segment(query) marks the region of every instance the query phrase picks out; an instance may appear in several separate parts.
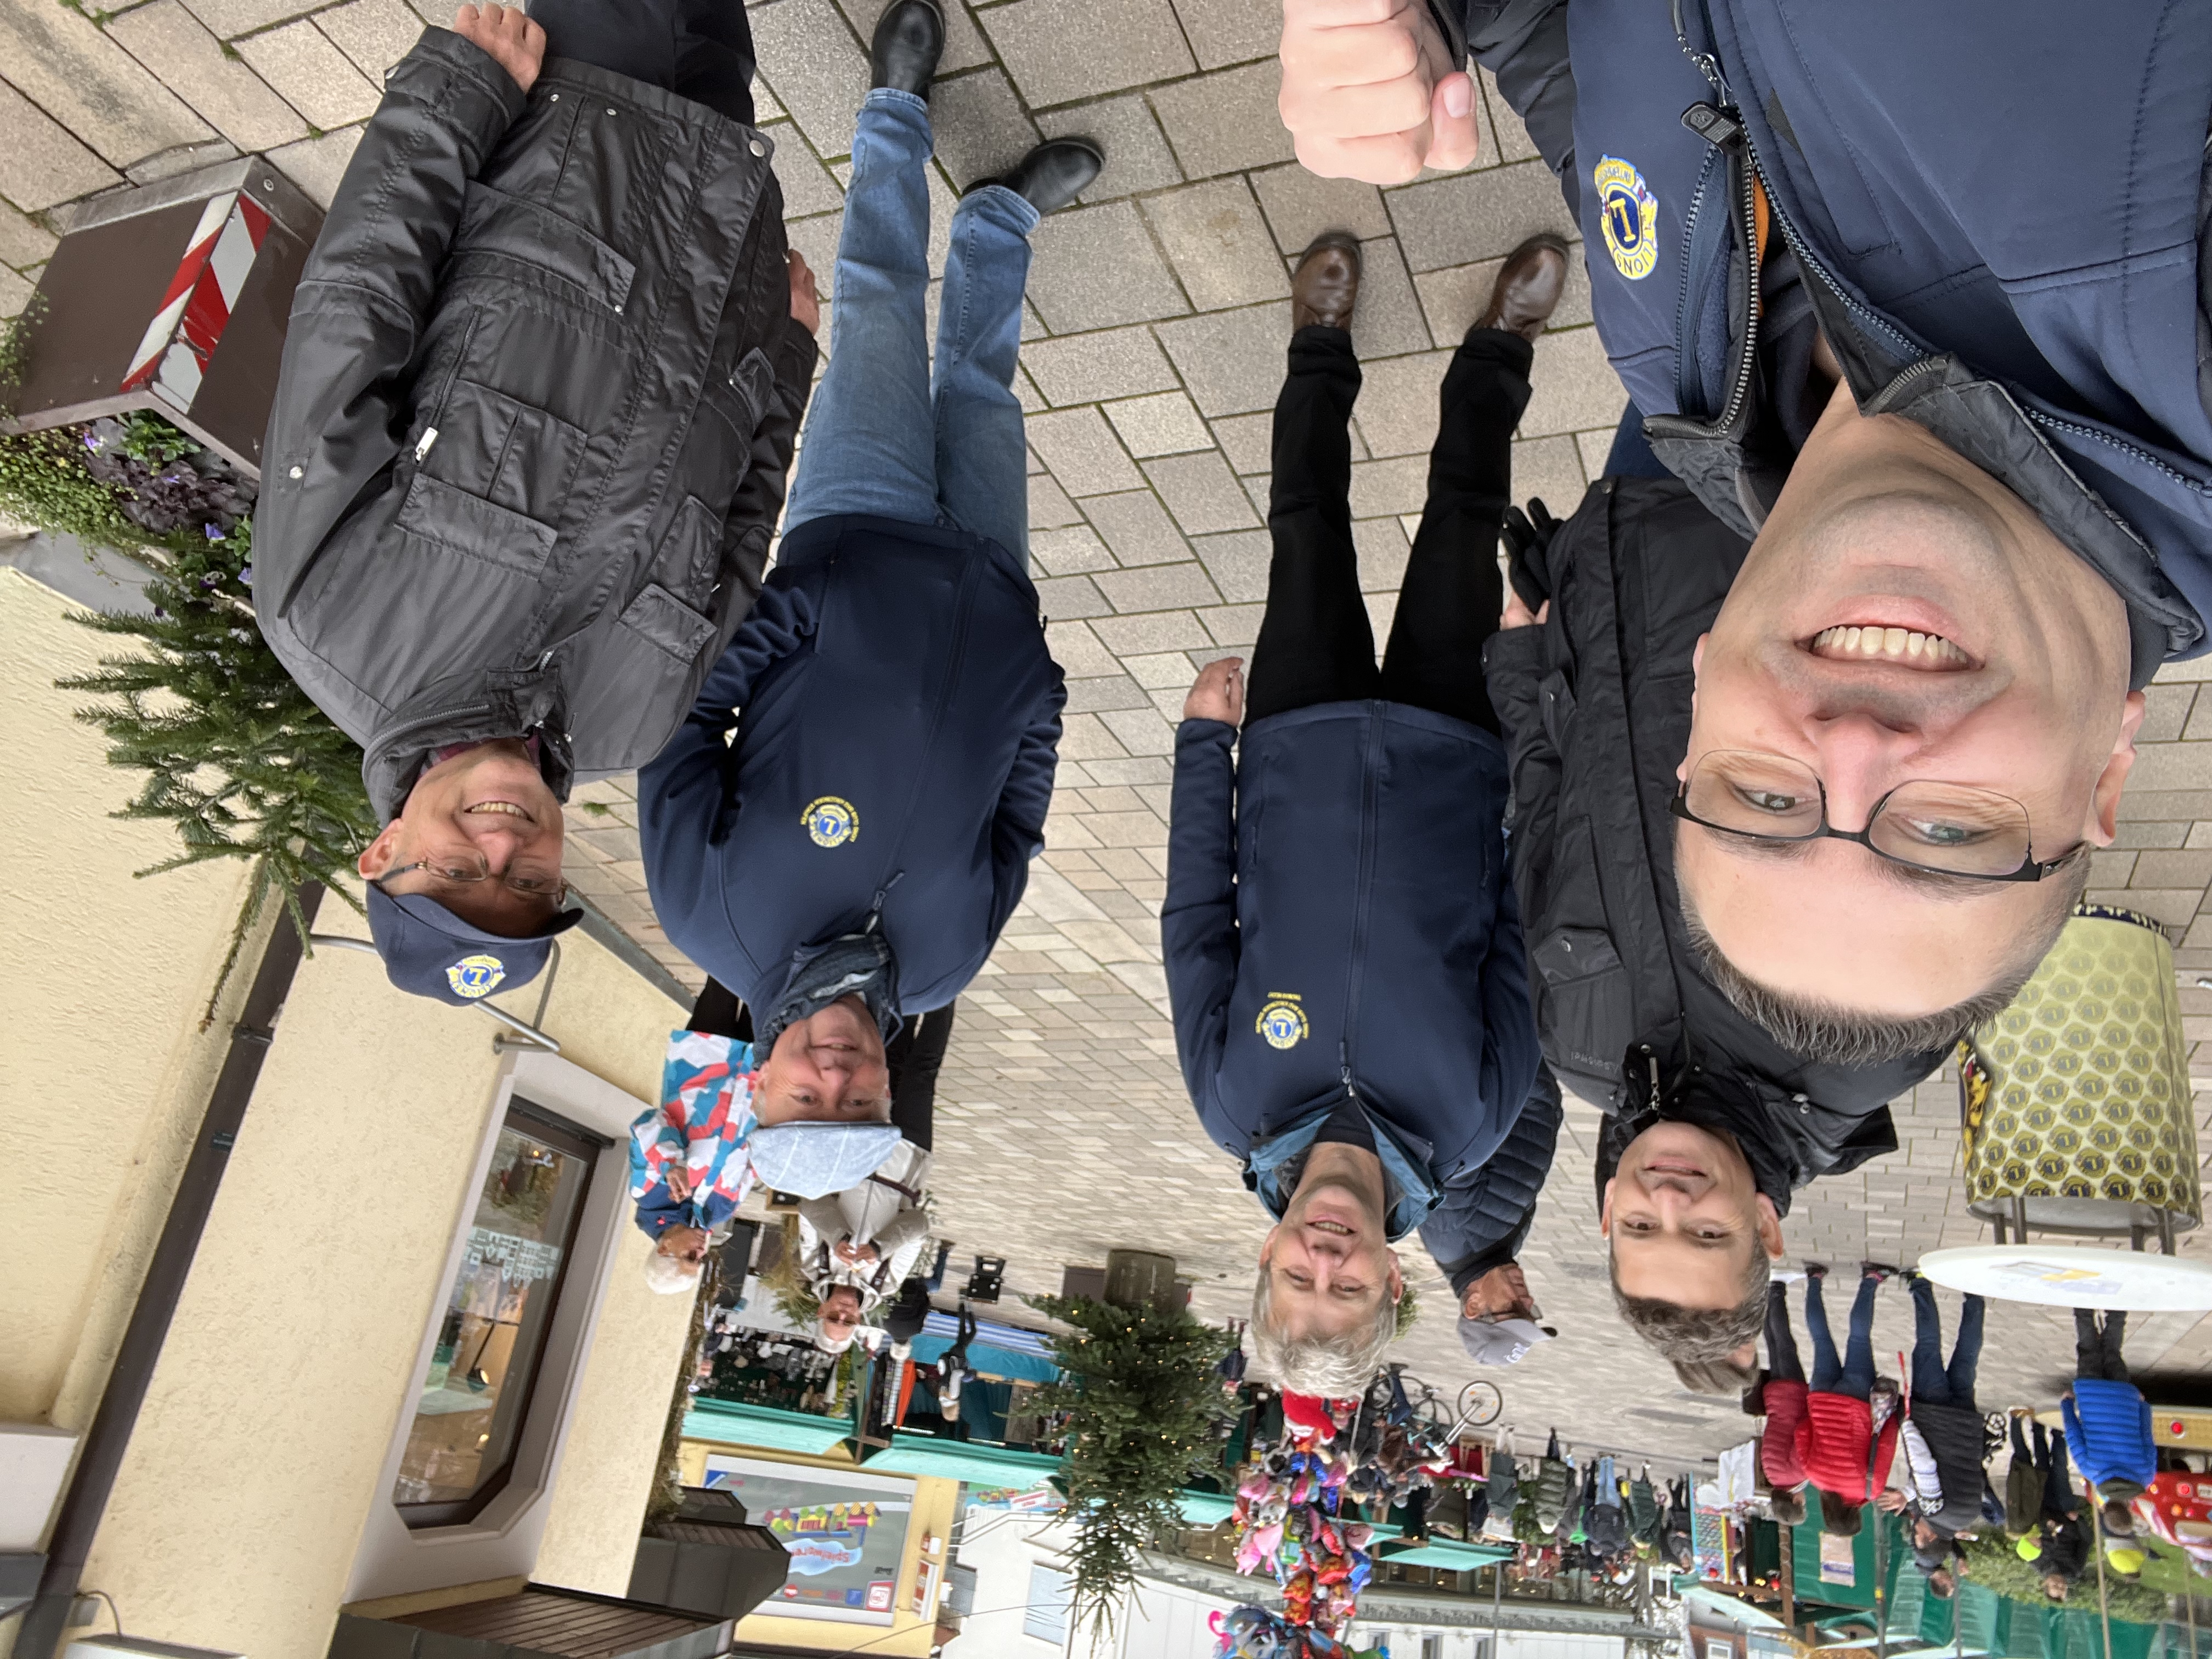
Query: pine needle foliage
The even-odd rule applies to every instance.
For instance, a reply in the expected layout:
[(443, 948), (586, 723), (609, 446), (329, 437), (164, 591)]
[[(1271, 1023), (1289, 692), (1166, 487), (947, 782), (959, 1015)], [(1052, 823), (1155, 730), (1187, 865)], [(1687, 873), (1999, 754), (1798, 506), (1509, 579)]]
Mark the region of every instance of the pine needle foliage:
[(141, 555), (155, 569), (145, 592), (154, 608), (151, 617), (86, 612), (73, 618), (98, 631), (135, 641), (137, 653), (102, 659), (98, 672), (59, 680), (60, 688), (101, 698), (76, 715), (106, 736), (108, 764), (146, 774), (136, 796), (112, 817), (170, 823), (182, 846), (175, 854), (135, 873), (142, 878), (218, 860), (241, 859), (252, 865), (252, 880), (202, 1025), (209, 1024), (244, 942), (273, 897), (280, 902), (304, 941), (309, 930), (295, 895), (302, 882), (318, 881), (362, 908), (348, 884), (355, 860), (378, 829), (360, 776), (361, 752), (296, 686), (260, 635), (252, 610), (251, 521), (240, 521), (221, 540), (184, 541), (180, 550)]
[(1077, 1328), (1073, 1336), (1055, 1339), (1053, 1355), (1064, 1379), (1040, 1391), (1034, 1410), (1067, 1413), (1066, 1493), (1076, 1539), (1067, 1553), (1073, 1580), (1071, 1614), (1101, 1639), (1112, 1633), (1116, 1606), (1138, 1574), (1139, 1553), (1182, 1523), (1176, 1496), (1192, 1475), (1210, 1472), (1218, 1455), (1214, 1428), (1227, 1409), (1213, 1369), (1231, 1345), (1228, 1332), (1200, 1322), (1184, 1308), (1122, 1307), (1089, 1298), (1027, 1298), (1036, 1310)]

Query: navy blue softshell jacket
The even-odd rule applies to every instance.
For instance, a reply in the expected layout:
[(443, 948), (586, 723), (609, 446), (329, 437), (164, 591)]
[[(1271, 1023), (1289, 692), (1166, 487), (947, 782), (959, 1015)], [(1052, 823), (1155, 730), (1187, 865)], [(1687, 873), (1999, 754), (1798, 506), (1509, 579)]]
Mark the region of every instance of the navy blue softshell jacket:
[(853, 515), (814, 520), (788, 533), (755, 609), (720, 658), (671, 745), (640, 774), (640, 824), (651, 897), (670, 941), (755, 1009), (773, 1008), (787, 987), (797, 953), (879, 921), (895, 964), (896, 1010), (909, 1014), (945, 1006), (976, 974), (1025, 887), (1030, 860), (1040, 851), (1055, 766), (1065, 682), (1046, 645), (1035, 588), (1017, 559), (997, 544), (963, 532)]
[[(2204, 323), (2205, 145), (2212, 113), (2212, 6), (2043, 0), (1864, 0), (1849, 6), (1765, 0), (1576, 0), (1565, 9), (1575, 94), (1572, 151), (1596, 325), (1659, 456), (1723, 521), (1749, 536), (1778, 493), (1789, 462), (1762, 446), (1752, 422), (1763, 394), (1748, 366), (1759, 313), (1747, 304), (1747, 227), (1754, 171), (1772, 208), (1771, 240), (1786, 240), (1863, 411), (1903, 414), (2009, 485), (2128, 602), (2140, 685), (2163, 658), (2201, 653), (2212, 601), (2212, 334)], [(1701, 103), (1731, 109), (1742, 134), (1717, 145), (1684, 125), (1685, 108)]]
[(1187, 720), (1178, 727), (1162, 941), (1182, 1069), (1206, 1133), (1249, 1165), (1254, 1146), (1347, 1092), (1393, 1128), (1442, 1189), (1480, 1170), (1515, 1128), (1540, 1060), (1516, 898), (1507, 877), (1502, 821), (1509, 781), (1500, 739), (1467, 723), (1407, 705), (1372, 701), (1315, 705), (1253, 722), (1232, 763), (1236, 729), (1218, 720)]

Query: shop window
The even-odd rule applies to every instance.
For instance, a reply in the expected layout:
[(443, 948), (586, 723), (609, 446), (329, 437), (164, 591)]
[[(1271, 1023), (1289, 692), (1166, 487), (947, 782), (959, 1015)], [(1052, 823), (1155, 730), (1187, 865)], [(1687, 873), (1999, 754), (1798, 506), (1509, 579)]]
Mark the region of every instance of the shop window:
[(1023, 1626), (1023, 1634), (1059, 1645), (1066, 1642), (1070, 1581), (1069, 1575), (1040, 1565), (1032, 1566)]
[(449, 1526), (471, 1519), (504, 1488), (510, 1476), (597, 1161), (608, 1142), (517, 1097), (512, 1098), (476, 1206), (460, 1265), (451, 1285), (433, 1358), (405, 1443), (392, 1495), (409, 1528)]

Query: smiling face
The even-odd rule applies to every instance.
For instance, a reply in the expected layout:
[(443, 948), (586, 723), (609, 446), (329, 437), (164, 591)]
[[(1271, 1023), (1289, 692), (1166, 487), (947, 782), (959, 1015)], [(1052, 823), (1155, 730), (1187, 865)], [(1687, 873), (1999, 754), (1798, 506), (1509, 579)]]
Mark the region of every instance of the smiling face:
[[(421, 894), (434, 899), (464, 921), (503, 938), (534, 936), (555, 918), (560, 905), (563, 821), (561, 805), (520, 740), (505, 739), (477, 744), (422, 772), (400, 812), (360, 855), (356, 867), (366, 879), (380, 880), (389, 870), (404, 872), (382, 881), (387, 890), (398, 895)], [(462, 882), (457, 876), (489, 871), (488, 878)], [(522, 883), (536, 890), (521, 892), (512, 883)]]
[(1749, 1164), (1728, 1139), (1689, 1123), (1661, 1122), (1642, 1132), (1624, 1150), (1601, 1201), (1601, 1231), (1609, 1240), (1614, 1279), (1621, 1293), (1692, 1309), (1727, 1310), (1741, 1304), (1754, 1250), (1778, 1258), (1784, 1249), (1780, 1224), (1772, 1202), (1757, 1189)]
[(1363, 1149), (1331, 1144), (1314, 1147), (1297, 1189), (1262, 1246), (1260, 1270), (1270, 1279), (1270, 1315), (1277, 1333), (1286, 1340), (1352, 1335), (1373, 1328), (1382, 1301), (1395, 1304), (1403, 1291), (1399, 1266), (1387, 1243), (1384, 1183), (1378, 1158)]
[[(1697, 654), (1693, 723), (1682, 777), (1714, 751), (1786, 757), (1820, 778), (1832, 827), (1859, 831), (1883, 798), (1914, 779), (1975, 787), (2008, 798), (2026, 808), (2037, 860), (2053, 860), (2080, 842), (2108, 845), (2144, 702), (2130, 690), (2128, 618), (2118, 596), (2011, 491), (1906, 419), (1862, 416), (1839, 386)], [(1676, 835), (1676, 874), (1686, 897), (1723, 956), (1751, 981), (1784, 995), (1900, 1019), (1935, 1013), (1973, 998), (2005, 974), (2051, 910), (2050, 884), (1918, 877), (1858, 846), (1831, 839), (1765, 847), (1685, 823)]]
[(779, 1034), (768, 1060), (758, 1067), (753, 1106), (763, 1126), (796, 1121), (859, 1122), (890, 1121), (890, 1078), (881, 1032), (861, 998), (849, 994), (804, 1020), (795, 1021)]
[(818, 1345), (830, 1352), (841, 1352), (849, 1346), (863, 1319), (858, 1291), (848, 1286), (837, 1286), (830, 1291), (821, 1300), (818, 1323)]

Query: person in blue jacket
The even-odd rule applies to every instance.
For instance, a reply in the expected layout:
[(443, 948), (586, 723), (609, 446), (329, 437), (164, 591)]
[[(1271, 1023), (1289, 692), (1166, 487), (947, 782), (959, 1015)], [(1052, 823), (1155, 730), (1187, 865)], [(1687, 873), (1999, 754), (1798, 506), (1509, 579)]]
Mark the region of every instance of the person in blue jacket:
[(2075, 1309), (2077, 1378), (2060, 1402), (2067, 1448), (2083, 1478), (2095, 1488), (2107, 1535), (2131, 1536), (2134, 1529), (2128, 1503), (2150, 1485), (2157, 1472), (2157, 1453), (2149, 1406), (2131, 1379), (2122, 1352), (2126, 1315), (2117, 1310), (2104, 1313), (2101, 1324), (2094, 1310)]
[(799, 1118), (888, 1121), (891, 1097), (884, 1043), (902, 1018), (946, 1006), (981, 967), (1024, 888), (1050, 800), (1064, 690), (1027, 571), (1025, 450), (1020, 409), (1012, 390), (1031, 228), (1097, 174), (1098, 152), (1079, 140), (1038, 147), (1006, 178), (973, 185), (954, 216), (933, 386), (924, 336), (930, 125), (926, 95), (943, 40), (943, 19), (930, 0), (898, 0), (878, 23), (836, 268), (833, 361), (812, 402), (775, 568), (669, 747), (640, 773), (640, 826), (651, 898), (669, 939), (750, 1009), (762, 1071), (753, 1104), (763, 1125)]
[(1446, 374), (1426, 503), (1379, 669), (1350, 532), (1348, 418), (1361, 381), (1348, 331), (1360, 272), (1355, 241), (1326, 237), (1306, 252), (1295, 274), (1289, 372), (1274, 411), (1269, 588), (1247, 695), (1237, 657), (1213, 661), (1197, 678), (1177, 733), (1162, 936), (1180, 1063), (1206, 1133), (1243, 1164), (1245, 1181), (1276, 1221), (1261, 1251), (1250, 1328), (1254, 1367), (1288, 1391), (1339, 1398), (1364, 1389), (1393, 1335), (1403, 1280), (1389, 1244), (1420, 1224), (1455, 1186), (1474, 1182), (1516, 1129), (1540, 1062), (1516, 901), (1505, 869), (1506, 757), (1481, 675), (1480, 648), (1502, 612), (1497, 540), (1508, 496), (1510, 435), (1528, 398), (1532, 342), (1555, 306), (1567, 270), (1564, 244), (1541, 238), (1516, 248)]
[(1596, 325), (1662, 461), (1753, 545), (1697, 658), (1697, 708), (1682, 765), (1674, 872), (1716, 981), (1790, 1049), (1825, 1063), (1860, 1064), (1944, 1045), (2006, 1003), (2063, 926), (2093, 848), (2111, 843), (2149, 678), (2162, 661), (2203, 653), (2212, 593), (2212, 317), (2208, 317), (2204, 154), (2212, 97), (2212, 7), (2122, 6), (2084, 13), (2057, 0), (1786, 6), (1778, 0), (1445, 0), (1376, 15), (1347, 0), (1288, 0), (1281, 105), (1310, 167), (1389, 182), (1473, 153), (1462, 40), (1512, 89), (1573, 81), (1572, 118), (1532, 128), (1579, 207)]

